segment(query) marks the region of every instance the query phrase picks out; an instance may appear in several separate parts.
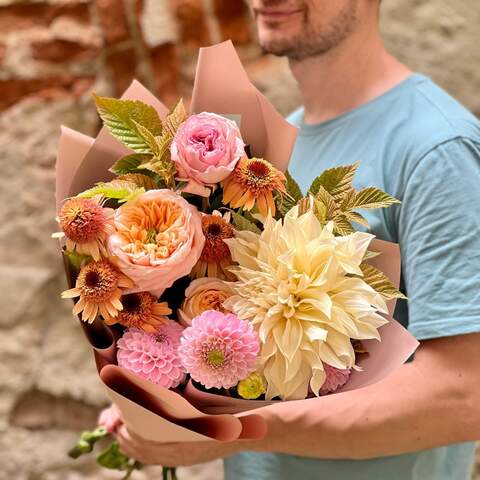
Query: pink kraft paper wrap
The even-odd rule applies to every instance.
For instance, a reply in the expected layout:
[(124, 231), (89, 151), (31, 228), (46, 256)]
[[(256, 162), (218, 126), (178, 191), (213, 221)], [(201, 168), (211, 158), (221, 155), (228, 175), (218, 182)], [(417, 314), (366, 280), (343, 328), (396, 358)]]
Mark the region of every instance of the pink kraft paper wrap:
[[(190, 382), (182, 395), (153, 384), (116, 365), (115, 332), (98, 319), (92, 324), (81, 322), (85, 335), (92, 346), (99, 374), (109, 397), (119, 408), (129, 429), (150, 440), (172, 442), (197, 441), (223, 441), (260, 438), (266, 434), (265, 420), (253, 411), (275, 402), (241, 400), (198, 391)], [(286, 170), (298, 130), (284, 120), (250, 82), (230, 41), (200, 50), (191, 108), (192, 112), (208, 111), (239, 118), (242, 136), (254, 155), (265, 157), (281, 170)], [(112, 178), (109, 168), (120, 157), (131, 152), (110, 135), (107, 129), (102, 128), (96, 140), (62, 126), (57, 159), (56, 200), (57, 208), (66, 197), (74, 195), (100, 181), (106, 181)], [(382, 341), (371, 340), (366, 342), (370, 354), (359, 362), (365, 371), (354, 373), (343, 391), (359, 388), (381, 380), (403, 364), (418, 346), (418, 342), (391, 317), (390, 322), (381, 328)], [(384, 253), (369, 261), (385, 273), (398, 286), (400, 278), (400, 254), (398, 245), (374, 239), (370, 249)], [(141, 100), (154, 106), (162, 118), (167, 112), (166, 107), (138, 82), (134, 81), (121, 98)], [(68, 284), (73, 287), (74, 276), (65, 262)], [(288, 408), (295, 409), (298, 401), (287, 402)], [(393, 314), (394, 302), (389, 302), (389, 313)]]

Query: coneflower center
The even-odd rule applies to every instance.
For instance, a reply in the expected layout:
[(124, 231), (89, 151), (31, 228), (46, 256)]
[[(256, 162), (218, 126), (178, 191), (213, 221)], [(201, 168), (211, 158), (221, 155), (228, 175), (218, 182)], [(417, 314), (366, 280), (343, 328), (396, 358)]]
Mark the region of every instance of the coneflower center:
[(207, 228), (207, 234), (213, 236), (219, 236), (222, 232), (222, 226), (217, 223), (210, 223)]
[(85, 279), (85, 284), (87, 287), (94, 288), (98, 286), (100, 282), (100, 276), (98, 272), (94, 271), (90, 271), (86, 274)]
[(141, 304), (141, 299), (138, 294), (132, 293), (134, 294), (129, 294), (122, 296), (122, 303), (124, 311), (130, 313), (134, 313), (138, 311)]
[(252, 162), (248, 165), (248, 172), (256, 176), (263, 179), (269, 175), (270, 171), (269, 167), (263, 162), (257, 160)]

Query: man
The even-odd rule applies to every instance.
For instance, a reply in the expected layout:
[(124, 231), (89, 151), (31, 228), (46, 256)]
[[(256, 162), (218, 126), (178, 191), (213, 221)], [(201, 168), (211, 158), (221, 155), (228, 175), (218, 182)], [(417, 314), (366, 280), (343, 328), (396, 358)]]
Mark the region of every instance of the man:
[(159, 445), (132, 438), (123, 427), (118, 435), (123, 449), (142, 462), (175, 465), (199, 463), (224, 456), (226, 480), (285, 480), (296, 479), (363, 480), (470, 480), (474, 448), (473, 440), (480, 438), (480, 252), (480, 123), (428, 78), (413, 73), (384, 50), (378, 27), (379, 0), (250, 0), (262, 47), (273, 54), (287, 56), (304, 98), (304, 107), (290, 117), (301, 129), (289, 170), (305, 191), (315, 176), (328, 167), (362, 161), (356, 178), (357, 188), (374, 185), (401, 199), (402, 205), (368, 215), (374, 235), (401, 245), (403, 265), (403, 284), (410, 301), (399, 304), (395, 315), (422, 342), (413, 360), (385, 380), (364, 389), (302, 402), (294, 413), (285, 410), (285, 403), (263, 409), (270, 428), (267, 437), (261, 441), (211, 445)]

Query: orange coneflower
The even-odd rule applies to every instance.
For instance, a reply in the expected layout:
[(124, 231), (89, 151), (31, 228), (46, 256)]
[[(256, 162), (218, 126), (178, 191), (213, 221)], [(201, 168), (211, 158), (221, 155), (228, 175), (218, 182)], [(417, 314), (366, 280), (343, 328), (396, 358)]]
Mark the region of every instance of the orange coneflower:
[(223, 218), (217, 210), (211, 215), (202, 215), (202, 229), (205, 239), (205, 243), (199, 260), (191, 272), (192, 277), (196, 278), (201, 277), (215, 277), (225, 279), (230, 279), (235, 278), (228, 272), (227, 267), (231, 266), (232, 262), (229, 249), (224, 240), (230, 238), (234, 238), (234, 228), (229, 222), (229, 212)]
[(119, 271), (109, 260), (102, 260), (100, 261), (93, 261), (82, 267), (76, 281), (75, 287), (62, 293), (62, 298), (73, 298), (80, 297), (73, 309), (74, 315), (82, 314), (82, 320), (92, 324), (99, 312), (106, 320), (116, 316), (124, 308), (119, 298), (123, 295), (121, 288), (132, 288), (133, 282)]
[(75, 197), (70, 199), (65, 202), (60, 211), (57, 220), (61, 228), (62, 232), (54, 233), (53, 237), (66, 237), (66, 249), (70, 251), (76, 250), (79, 254), (89, 255), (96, 261), (100, 260), (102, 255), (106, 257), (106, 251), (104, 245), (105, 241), (110, 234), (114, 232), (113, 218), (114, 210), (110, 208), (103, 208), (101, 205), (101, 196), (93, 198), (83, 198)]
[(118, 323), (129, 328), (138, 328), (150, 333), (156, 332), (159, 326), (168, 322), (165, 316), (171, 314), (172, 310), (168, 306), (167, 302), (157, 302), (157, 298), (149, 292), (140, 292), (127, 294), (121, 297), (121, 302), (124, 309), (118, 313), (118, 316), (105, 320), (108, 325)]
[(269, 210), (273, 216), (275, 213), (275, 203), (273, 197), (273, 192), (277, 191), (282, 193), (286, 193), (285, 184), (286, 179), (283, 173), (278, 170), (266, 160), (258, 158), (250, 158), (244, 157), (237, 164), (233, 172), (224, 182), (224, 187), (223, 200), (224, 204), (229, 204), (234, 208), (242, 207), (247, 210), (251, 210), (255, 204), (262, 215), (267, 215)]

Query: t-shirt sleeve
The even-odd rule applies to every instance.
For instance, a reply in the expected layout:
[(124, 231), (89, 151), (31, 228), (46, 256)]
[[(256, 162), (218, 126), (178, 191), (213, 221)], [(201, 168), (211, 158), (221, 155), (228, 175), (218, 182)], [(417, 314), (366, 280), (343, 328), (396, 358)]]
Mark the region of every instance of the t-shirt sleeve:
[(476, 332), (480, 332), (480, 143), (468, 139), (458, 138), (439, 145), (422, 158), (409, 175), (398, 216), (398, 233), (402, 256), (403, 277), (408, 299), (409, 331), (420, 340)]

